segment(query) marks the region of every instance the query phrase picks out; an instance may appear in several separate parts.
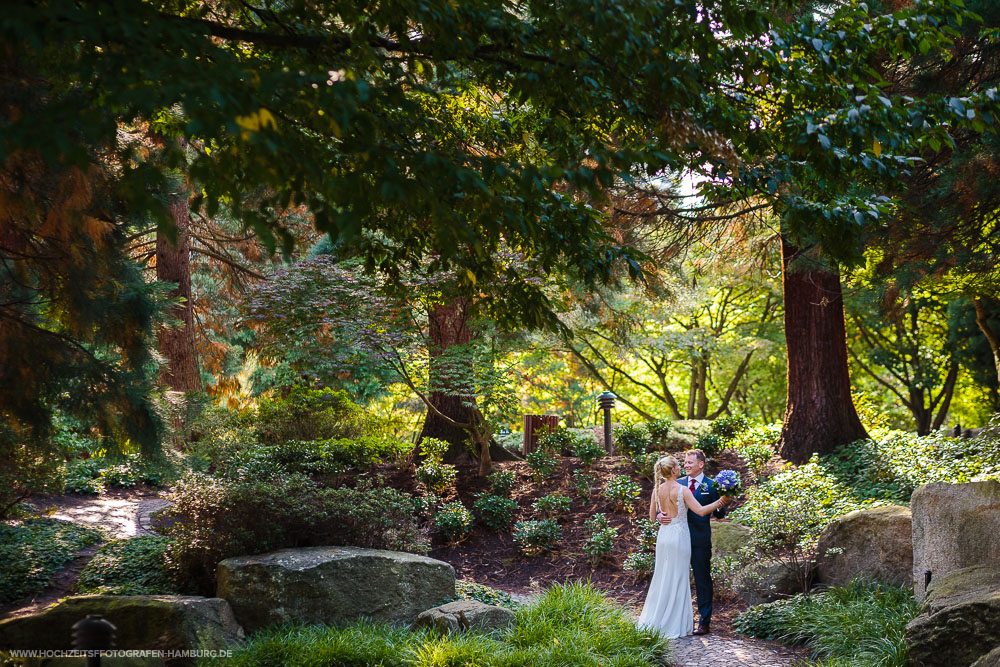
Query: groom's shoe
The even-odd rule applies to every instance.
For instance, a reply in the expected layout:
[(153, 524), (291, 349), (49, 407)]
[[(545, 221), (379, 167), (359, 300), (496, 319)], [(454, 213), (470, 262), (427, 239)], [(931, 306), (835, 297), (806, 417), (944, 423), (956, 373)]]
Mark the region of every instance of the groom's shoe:
[(710, 633), (710, 627), (709, 623), (705, 622), (704, 623), (700, 623), (698, 628), (693, 632), (693, 635), (706, 635)]

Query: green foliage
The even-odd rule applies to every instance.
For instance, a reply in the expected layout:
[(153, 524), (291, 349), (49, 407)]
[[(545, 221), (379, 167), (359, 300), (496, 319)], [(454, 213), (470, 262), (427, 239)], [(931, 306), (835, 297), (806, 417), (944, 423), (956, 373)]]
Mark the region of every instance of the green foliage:
[(715, 433), (709, 432), (698, 437), (697, 443), (697, 447), (703, 451), (707, 457), (713, 457), (719, 453), (724, 446), (725, 442), (723, 437)]
[(260, 400), (252, 420), (255, 440), (265, 444), (278, 444), (290, 441), (301, 441), (357, 438), (368, 430), (365, 412), (350, 397), (346, 392), (327, 389), (311, 389), (295, 385), (287, 395)]
[(629, 554), (623, 563), (623, 570), (630, 572), (637, 578), (647, 578), (651, 576), (655, 565), (655, 553), (648, 551), (640, 551)]
[(516, 476), (514, 472), (509, 470), (504, 470), (496, 469), (487, 476), (487, 482), (492, 493), (498, 496), (509, 497), (516, 481)]
[(658, 449), (664, 449), (668, 444), (668, 440), (673, 429), (673, 422), (669, 419), (655, 419), (645, 423), (645, 427), (650, 436), (652, 445)]
[(66, 464), (62, 477), (65, 492), (77, 494), (102, 494), (106, 488), (131, 488), (141, 484), (157, 487), (162, 486), (176, 476), (173, 466), (162, 458), (151, 459), (135, 454), (122, 457), (94, 457), (83, 459), (73, 459)]
[(434, 516), (434, 524), (441, 532), (449, 543), (455, 543), (464, 538), (470, 532), (473, 522), (473, 515), (460, 501), (454, 501), (442, 505)]
[(339, 439), (300, 441), (287, 441), (276, 444), (250, 444), (236, 453), (228, 462), (225, 473), (230, 476), (240, 476), (252, 470), (281, 470), (291, 473), (301, 473), (311, 475), (337, 476), (352, 470), (367, 471), (382, 463), (399, 459), (413, 449), (411, 444), (386, 437), (364, 435), (351, 439)]
[(645, 550), (650, 551), (654, 551), (660, 525), (659, 522), (645, 518), (639, 519), (640, 537), (640, 547)]
[(440, 493), (449, 487), (454, 481), (457, 475), (457, 470), (454, 465), (444, 463), (442, 459), (450, 445), (445, 441), (434, 438), (424, 438), (419, 445), (425, 461), (416, 469), (415, 474), (417, 480), (425, 485), (430, 490)]
[(613, 508), (631, 513), (634, 509), (635, 501), (639, 498), (641, 491), (639, 484), (626, 475), (617, 475), (608, 482), (604, 492), (604, 495)]
[(585, 468), (589, 468), (595, 461), (603, 457), (606, 453), (603, 447), (597, 442), (596, 438), (583, 436), (584, 437), (577, 437), (571, 445), (571, 451), (572, 455), (580, 459), (581, 463)]
[(209, 593), (214, 590), (216, 564), (226, 558), (295, 546), (348, 545), (423, 553), (427, 551), (427, 543), (420, 530), (417, 515), (421, 508), (412, 496), (391, 488), (362, 483), (355, 487), (323, 488), (304, 475), (273, 470), (273, 474), (247, 475), (228, 480), (192, 472), (171, 490), (175, 503), (161, 512), (171, 524), (167, 532), (172, 539), (166, 550), (166, 567), (183, 588)]
[(710, 433), (717, 435), (725, 441), (731, 440), (739, 436), (751, 428), (751, 422), (743, 415), (731, 415), (725, 417), (719, 418), (711, 422)]
[(164, 558), (170, 539), (162, 536), (141, 536), (136, 538), (115, 540), (102, 546), (81, 572), (73, 591), (82, 594), (137, 595), (158, 595), (177, 594), (179, 590), (171, 575), (166, 569)]
[(444, 463), (438, 460), (429, 458), (420, 466), (415, 471), (415, 475), (417, 480), (422, 483), (430, 490), (440, 493), (449, 487), (454, 481), (457, 475), (457, 470), (454, 465)]
[(557, 523), (551, 519), (531, 520), (516, 522), (514, 529), (514, 540), (527, 555), (535, 555), (553, 549), (561, 539), (561, 532)]
[(910, 590), (876, 582), (857, 580), (844, 587), (833, 587), (824, 592), (806, 597), (801, 596), (753, 607), (737, 617), (733, 625), (735, 631), (753, 636), (808, 646), (814, 658), (821, 658), (824, 665), (861, 665), (877, 667), (906, 667), (909, 663), (904, 638), (904, 627), (919, 613), (919, 607)]
[(458, 580), (456, 583), (456, 593), (459, 598), (470, 600), (474, 600), (488, 604), (502, 607), (516, 611), (521, 606), (518, 602), (514, 601), (510, 594), (490, 587), (485, 585), (470, 581)]
[[(620, 667), (648, 667), (665, 664), (669, 658), (668, 642), (652, 632), (637, 628), (628, 613), (589, 584), (572, 583), (551, 587), (533, 604), (515, 608), (516, 622), (511, 628), (488, 634), (472, 632), (443, 636), (430, 630), (411, 631), (402, 627), (374, 624), (364, 621), (341, 627), (315, 626), (271, 628), (258, 633), (232, 657), (215, 659), (205, 663), (219, 667), (266, 667), (270, 665), (293, 667), (324, 665), (399, 667), (514, 667), (521, 664), (539, 667), (600, 667), (605, 664)], [(468, 586), (479, 588), (478, 584), (456, 583), (460, 593)]]
[(528, 465), (533, 471), (536, 482), (553, 476), (558, 472), (559, 466), (558, 461), (544, 450), (540, 448), (535, 451), (528, 454), (526, 458)]
[(642, 424), (630, 424), (626, 423), (615, 426), (613, 430), (613, 440), (615, 448), (622, 456), (631, 457), (637, 456), (645, 453), (652, 443), (649, 431)]
[(576, 433), (566, 428), (558, 428), (550, 432), (542, 434), (538, 439), (538, 448), (543, 449), (551, 454), (560, 455), (569, 455), (579, 439)]
[(592, 490), (596, 485), (598, 481), (597, 477), (593, 474), (582, 469), (572, 471), (571, 480), (575, 495), (582, 500), (586, 501), (590, 499)]
[(498, 532), (505, 530), (513, 520), (514, 514), (517, 508), (517, 503), (513, 500), (492, 494), (482, 493), (477, 495), (477, 500), (473, 503), (473, 508), (480, 518), (482, 524)]
[(602, 560), (612, 553), (618, 534), (618, 529), (609, 525), (607, 518), (604, 514), (598, 513), (586, 521), (584, 526), (589, 536), (584, 545), (584, 550), (592, 567), (596, 567)]
[(64, 521), (52, 519), (32, 518), (15, 525), (0, 524), (0, 603), (7, 603), (43, 590), (50, 578), (62, 565), (71, 560), (76, 552), (105, 540), (106, 536), (101, 531)]
[(656, 461), (663, 455), (663, 452), (653, 451), (628, 458), (634, 472), (639, 475), (653, 482), (655, 472), (654, 470)]
[(544, 518), (557, 520), (565, 514), (569, 512), (571, 503), (570, 498), (561, 493), (552, 493), (540, 498), (533, 504), (533, 508)]
[(738, 448), (734, 447), (734, 450), (738, 455), (743, 460), (754, 475), (759, 478), (766, 472), (768, 464), (774, 455), (774, 452), (769, 445), (763, 443), (753, 442), (747, 442), (740, 445)]

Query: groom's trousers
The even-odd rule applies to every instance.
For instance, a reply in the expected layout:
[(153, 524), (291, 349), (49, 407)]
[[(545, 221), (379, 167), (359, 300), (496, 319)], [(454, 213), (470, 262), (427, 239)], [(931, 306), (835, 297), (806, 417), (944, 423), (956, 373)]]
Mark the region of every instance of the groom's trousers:
[(704, 627), (709, 625), (711, 621), (712, 605), (714, 591), (711, 573), (711, 556), (712, 550), (711, 546), (692, 546), (691, 557), (691, 565), (695, 583), (699, 624)]

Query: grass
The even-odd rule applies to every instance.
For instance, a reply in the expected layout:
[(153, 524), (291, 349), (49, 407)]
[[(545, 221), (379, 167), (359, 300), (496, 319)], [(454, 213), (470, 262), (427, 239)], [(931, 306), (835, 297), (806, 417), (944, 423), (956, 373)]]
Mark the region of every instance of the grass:
[(817, 667), (905, 667), (909, 664), (904, 638), (905, 625), (917, 615), (919, 606), (908, 589), (859, 579), (844, 587), (833, 587), (824, 592), (756, 606), (738, 616), (734, 623), (734, 629), (745, 634), (808, 647)]
[(653, 632), (636, 628), (629, 615), (588, 584), (571, 583), (552, 587), (537, 601), (516, 611), (516, 624), (511, 628), (490, 633), (467, 633), (445, 636), (426, 630), (415, 631), (363, 621), (341, 628), (319, 626), (274, 628), (258, 634), (232, 657), (217, 661), (218, 667), (267, 667), (281, 665), (291, 667), (512, 667), (526, 665), (534, 667), (561, 667), (567, 665), (586, 667), (646, 667), (669, 664), (666, 640)]
[(66, 521), (43, 518), (32, 518), (15, 525), (0, 524), (0, 603), (10, 602), (43, 590), (51, 576), (77, 552), (107, 539), (103, 532)]

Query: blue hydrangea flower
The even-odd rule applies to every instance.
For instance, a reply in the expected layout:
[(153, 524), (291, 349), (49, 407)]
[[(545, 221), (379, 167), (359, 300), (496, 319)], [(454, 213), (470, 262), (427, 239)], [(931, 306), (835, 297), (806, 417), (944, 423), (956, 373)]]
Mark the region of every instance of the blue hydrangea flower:
[(718, 473), (715, 479), (716, 484), (722, 495), (733, 495), (738, 491), (741, 485), (741, 481), (738, 472), (731, 470), (723, 470)]

